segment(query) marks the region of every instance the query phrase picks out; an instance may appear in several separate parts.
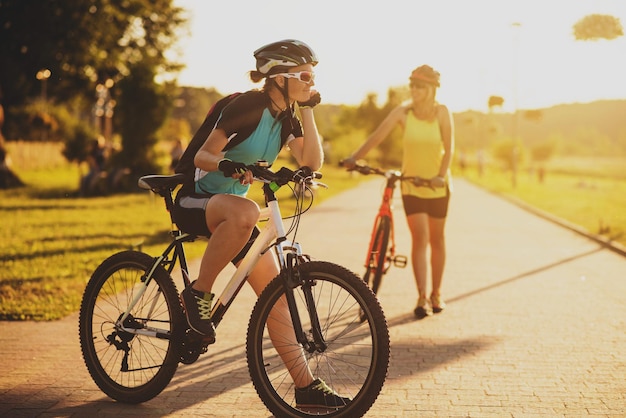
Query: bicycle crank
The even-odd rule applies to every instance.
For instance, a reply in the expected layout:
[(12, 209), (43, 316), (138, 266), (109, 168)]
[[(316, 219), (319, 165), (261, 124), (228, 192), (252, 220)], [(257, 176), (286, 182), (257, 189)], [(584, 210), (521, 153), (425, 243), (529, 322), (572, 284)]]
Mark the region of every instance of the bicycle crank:
[(188, 329), (180, 344), (180, 362), (184, 364), (191, 364), (198, 360), (200, 355), (206, 353), (208, 349), (208, 345), (215, 343), (215, 336), (203, 336), (190, 329)]

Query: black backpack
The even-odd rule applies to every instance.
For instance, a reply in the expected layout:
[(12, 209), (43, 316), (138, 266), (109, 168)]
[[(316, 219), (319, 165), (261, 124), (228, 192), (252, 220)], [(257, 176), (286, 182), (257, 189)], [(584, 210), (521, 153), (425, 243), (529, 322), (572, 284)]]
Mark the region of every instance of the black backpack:
[(194, 182), (195, 170), (194, 159), (197, 152), (202, 146), (211, 132), (214, 128), (224, 108), (236, 97), (241, 93), (234, 93), (218, 100), (210, 109), (201, 126), (196, 132), (181, 157), (175, 168), (175, 173), (181, 173), (185, 175), (184, 183), (180, 191), (181, 195), (192, 195), (195, 189)]

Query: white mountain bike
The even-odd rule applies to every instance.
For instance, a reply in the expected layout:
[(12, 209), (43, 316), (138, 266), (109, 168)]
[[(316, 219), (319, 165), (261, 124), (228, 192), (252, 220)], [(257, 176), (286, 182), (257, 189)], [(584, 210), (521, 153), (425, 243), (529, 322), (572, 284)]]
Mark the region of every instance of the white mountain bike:
[[(217, 329), (262, 253), (273, 251), (280, 265), (280, 273), (260, 295), (253, 309), (248, 326), (246, 349), (249, 372), (256, 391), (268, 409), (277, 416), (307, 417), (312, 416), (355, 417), (364, 415), (377, 399), (386, 378), (390, 353), (390, 339), (385, 316), (375, 296), (360, 277), (339, 265), (323, 261), (314, 261), (303, 253), (295, 238), (300, 217), (308, 208), (303, 208), (304, 196), (322, 175), (315, 173), (305, 177), (286, 168), (274, 172), (260, 164), (249, 166), (256, 180), (262, 181), (266, 204), (259, 220), (266, 220), (259, 235), (212, 308), (212, 320)], [(197, 238), (172, 227), (172, 240), (162, 254), (156, 257), (137, 251), (125, 251), (112, 255), (96, 269), (85, 289), (80, 311), (79, 332), (83, 357), (90, 374), (100, 389), (114, 400), (127, 403), (141, 403), (158, 395), (171, 382), (179, 363), (192, 364), (216, 339), (202, 337), (189, 328), (179, 298), (179, 293), (171, 274), (178, 262), (182, 272), (181, 288), (190, 284), (184, 244)], [(267, 323), (271, 310), (286, 303), (295, 334), (294, 349), (301, 351), (315, 377), (323, 379), (331, 389), (350, 400), (345, 406), (310, 409), (296, 407), (295, 386), (269, 337)], [(182, 183), (183, 175), (144, 175), (138, 185), (163, 197), (171, 218), (174, 190)], [(289, 230), (285, 229), (275, 191), (283, 185), (302, 191)]]

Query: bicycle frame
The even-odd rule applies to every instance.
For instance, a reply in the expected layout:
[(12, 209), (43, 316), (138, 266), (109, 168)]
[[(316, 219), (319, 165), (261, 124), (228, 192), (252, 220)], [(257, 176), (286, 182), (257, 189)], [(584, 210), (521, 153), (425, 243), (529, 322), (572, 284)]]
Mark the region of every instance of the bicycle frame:
[[(268, 250), (273, 249), (278, 262), (281, 275), (286, 272), (287, 297), (293, 324), (298, 341), (308, 350), (312, 348), (323, 350), (326, 346), (321, 333), (313, 299), (307, 297), (307, 305), (312, 324), (317, 328), (313, 333), (314, 339), (313, 343), (309, 342), (302, 329), (298, 313), (293, 302), (293, 293), (291, 289), (292, 272), (296, 262), (302, 255), (302, 250), (298, 242), (288, 242), (286, 231), (281, 214), (279, 205), (274, 192), (270, 187), (268, 181), (255, 178), (266, 183), (262, 186), (266, 197), (266, 207), (260, 210), (259, 221), (267, 221), (264, 226), (217, 299), (212, 309), (211, 316), (214, 326), (217, 327), (259, 260)], [(178, 258), (185, 286), (190, 285), (188, 266), (183, 244), (195, 240), (196, 236), (173, 229), (172, 233), (174, 238), (163, 253), (156, 258), (151, 270), (142, 279), (143, 285), (124, 313), (118, 320), (116, 325), (120, 330), (133, 334), (138, 334), (161, 338), (168, 338), (169, 333), (165, 330), (150, 328), (143, 328), (139, 329), (127, 326), (125, 322), (134, 307), (146, 290), (158, 265), (162, 265), (170, 275)], [(158, 193), (166, 198), (166, 207), (171, 208), (173, 201), (171, 193)]]
[(254, 268), (262, 255), (264, 255), (270, 248), (274, 249), (275, 255), (278, 261), (280, 271), (286, 269), (288, 265), (285, 259), (286, 252), (295, 252), (298, 256), (302, 256), (300, 245), (294, 242), (288, 243), (278, 203), (275, 199), (267, 202), (267, 207), (262, 209), (259, 217), (259, 221), (267, 220), (267, 222), (260, 232), (250, 249), (239, 265), (219, 296), (212, 310), (212, 319), (215, 326), (217, 326), (240, 290), (246, 282), (247, 278)]
[(388, 252), (390, 255), (390, 263), (395, 258), (395, 233), (393, 211), (392, 200), (396, 182), (402, 178), (400, 171), (390, 170), (384, 173), (386, 180), (386, 184), (383, 193), (382, 200), (373, 225), (369, 246), (364, 265), (367, 269), (371, 259), (371, 254), (374, 249), (375, 241), (375, 236), (378, 224), (381, 218), (386, 217), (390, 218), (390, 234)]

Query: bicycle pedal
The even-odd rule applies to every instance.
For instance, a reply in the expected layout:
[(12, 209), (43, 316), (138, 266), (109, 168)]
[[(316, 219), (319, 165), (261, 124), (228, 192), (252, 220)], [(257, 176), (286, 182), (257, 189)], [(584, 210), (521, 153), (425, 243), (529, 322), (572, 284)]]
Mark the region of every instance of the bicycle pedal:
[(406, 267), (408, 263), (408, 258), (405, 256), (401, 255), (397, 255), (393, 258), (393, 262), (394, 266), (401, 268), (405, 268)]

